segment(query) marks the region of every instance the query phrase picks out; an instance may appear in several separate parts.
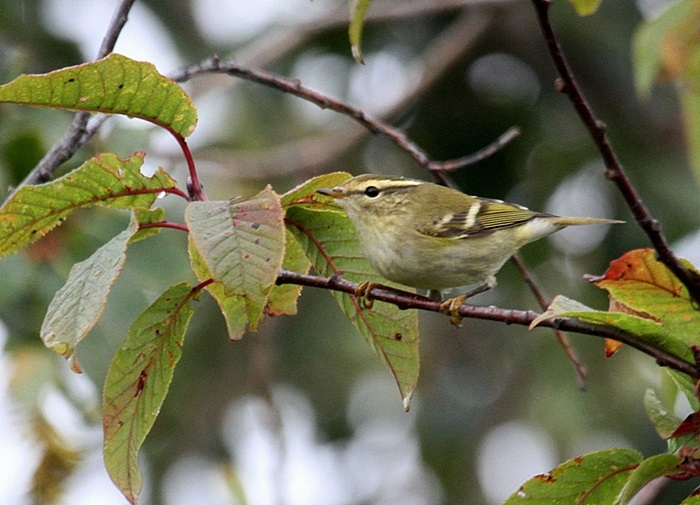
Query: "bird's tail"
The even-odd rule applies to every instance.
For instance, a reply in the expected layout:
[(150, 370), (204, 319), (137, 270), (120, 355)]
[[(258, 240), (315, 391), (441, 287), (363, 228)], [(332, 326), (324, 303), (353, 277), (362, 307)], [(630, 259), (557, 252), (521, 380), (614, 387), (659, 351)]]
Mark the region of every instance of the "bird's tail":
[(552, 222), (557, 226), (563, 227), (567, 226), (580, 225), (605, 224), (622, 224), (626, 222), (624, 221), (607, 219), (597, 218), (573, 217), (558, 217)]

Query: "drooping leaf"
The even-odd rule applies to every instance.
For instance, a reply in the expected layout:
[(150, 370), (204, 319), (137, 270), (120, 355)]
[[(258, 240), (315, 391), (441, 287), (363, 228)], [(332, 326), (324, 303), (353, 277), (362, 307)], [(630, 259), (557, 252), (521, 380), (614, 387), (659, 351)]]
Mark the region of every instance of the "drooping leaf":
[(349, 27), (349, 36), (353, 58), (359, 63), (364, 63), (361, 47), (362, 45), (362, 36), (366, 14), (371, 4), (372, 0), (350, 0), (351, 21)]
[(601, 0), (569, 0), (574, 7), (579, 16), (585, 16), (593, 14), (598, 10)]
[(661, 454), (650, 457), (641, 462), (637, 468), (633, 470), (615, 505), (627, 505), (639, 491), (653, 480), (663, 476), (673, 474), (679, 471), (678, 467), (681, 462), (681, 458), (673, 454)]
[(113, 53), (104, 59), (58, 70), (43, 75), (22, 75), (10, 83), (0, 87), (0, 102), (14, 103), (62, 109), (119, 114), (142, 119), (167, 128), (183, 137), (190, 135), (194, 130), (197, 119), (197, 112), (191, 100), (178, 84), (159, 73), (152, 63), (136, 61), (119, 54)]
[(657, 347), (689, 361), (693, 359), (691, 349), (682, 339), (671, 333), (660, 324), (649, 319), (623, 313), (596, 311), (564, 296), (560, 295), (553, 300), (548, 309), (531, 323), (530, 327), (533, 328), (543, 321), (556, 317), (571, 317), (589, 323), (606, 325), (621, 329)]
[[(297, 311), (297, 300), (302, 290), (302, 286), (291, 284), (275, 285), (270, 292), (266, 310), (268, 314), (272, 316), (289, 315), (296, 315)], [(285, 255), (282, 264), (283, 269), (300, 273), (308, 273), (311, 266), (311, 262), (306, 256), (304, 251), (299, 243), (290, 231), (286, 229), (285, 248)]]
[(82, 166), (60, 178), (45, 184), (33, 186), (24, 186), (14, 193), (0, 208), (0, 256), (8, 255), (37, 240), (63, 221), (76, 209), (98, 204), (121, 208), (150, 207), (154, 202), (159, 192), (176, 186), (176, 181), (160, 168), (152, 177), (144, 176), (140, 171), (145, 153), (136, 153), (125, 161), (112, 154), (101, 154), (85, 162)]
[(162, 219), (163, 210), (151, 211), (144, 209), (138, 209), (144, 212), (132, 212), (131, 221), (127, 229), (110, 240), (87, 259), (74, 265), (71, 269), (66, 283), (56, 294), (50, 304), (39, 333), (45, 345), (70, 360), (71, 368), (78, 374), (81, 370), (74, 353), (77, 345), (94, 326), (102, 315), (110, 290), (125, 262), (128, 243), (137, 238), (139, 224), (151, 218)]
[(256, 329), (265, 308), (270, 291), (274, 285), (284, 257), (285, 230), (283, 220), (283, 211), (278, 197), (269, 186), (249, 200), (241, 202), (226, 201), (193, 202), (188, 205), (185, 216), (192, 237), (213, 278), (223, 284), (226, 294), (243, 296), (251, 329)]
[(135, 504), (142, 485), (142, 477), (138, 462), (138, 453), (160, 410), (173, 376), (174, 368), (179, 360), (184, 336), (193, 311), (190, 303), (193, 297), (192, 288), (188, 283), (181, 283), (168, 289), (139, 316), (129, 330), (124, 343), (117, 352), (109, 368), (105, 382), (103, 404), (104, 452), (105, 464), (111, 478), (127, 499)]
[(545, 474), (538, 475), (528, 481), (506, 501), (504, 505), (541, 505), (545, 504), (570, 505), (590, 505), (613, 504), (627, 482), (632, 472), (638, 467), (642, 460), (642, 456), (638, 451), (629, 449), (613, 449), (596, 452), (572, 459)]
[[(336, 292), (331, 292), (351, 322), (359, 331), (381, 359), (389, 368), (394, 376), (407, 409), (418, 379), (419, 369), (418, 336), (418, 321), (416, 311), (403, 311), (390, 304), (375, 302), (372, 308), (364, 308), (356, 296)], [(329, 276), (335, 273), (334, 268), (342, 273), (344, 278), (354, 282), (369, 281), (388, 285), (392, 285), (376, 273), (362, 254), (354, 227), (346, 215), (339, 212), (315, 211), (303, 206), (292, 206), (287, 209), (287, 226), (302, 246), (318, 275)]]
[[(242, 338), (248, 323), (245, 300), (243, 296), (235, 294), (233, 295), (227, 295), (223, 284), (219, 281), (215, 281), (205, 288), (215, 300), (219, 306), (226, 322), (229, 338), (235, 340)], [(193, 240), (191, 234), (188, 243), (188, 249), (191, 265), (199, 281), (205, 281), (212, 278), (212, 274)]]
[[(651, 249), (637, 249), (626, 253), (621, 257), (611, 263), (605, 274), (594, 281), (595, 285), (608, 291), (614, 310), (639, 316), (657, 322), (676, 338), (684, 341), (689, 345), (697, 344), (700, 333), (700, 317), (692, 305), (688, 290), (666, 266), (655, 258), (655, 252)], [(693, 268), (689, 262), (682, 260), (686, 267)]]
[[(137, 207), (132, 209), (132, 214), (135, 215), (139, 225), (151, 224), (160, 222), (164, 219), (165, 213), (164, 209), (160, 208), (160, 207), (152, 209)], [(149, 227), (141, 229), (131, 238), (130, 242), (134, 243), (159, 233), (162, 228), (158, 227)]]

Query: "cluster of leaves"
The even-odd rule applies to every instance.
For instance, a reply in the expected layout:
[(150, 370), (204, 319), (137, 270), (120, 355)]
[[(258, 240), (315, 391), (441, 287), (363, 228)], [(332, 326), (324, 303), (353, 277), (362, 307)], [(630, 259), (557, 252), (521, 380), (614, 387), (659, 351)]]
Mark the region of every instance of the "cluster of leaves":
[[(68, 174), (45, 185), (20, 187), (0, 209), (0, 255), (10, 255), (44, 236), (77, 209), (98, 205), (131, 211), (129, 226), (72, 269), (66, 282), (50, 304), (40, 334), (46, 346), (70, 360), (73, 371), (80, 372), (75, 348), (100, 319), (110, 290), (124, 264), (128, 245), (152, 236), (165, 226), (189, 230), (189, 252), (192, 268), (200, 283), (180, 282), (169, 288), (134, 321), (107, 372), (103, 402), (104, 448), (106, 466), (114, 482), (134, 504), (142, 484), (137, 454), (161, 407), (179, 359), (187, 326), (194, 312), (193, 303), (205, 289), (219, 303), (232, 339), (241, 338), (247, 327), (255, 330), (265, 315), (295, 314), (301, 286), (274, 285), (281, 268), (306, 274), (312, 265), (317, 272), (326, 275), (343, 273), (346, 279), (381, 281), (362, 255), (349, 219), (328, 199), (315, 192), (320, 187), (331, 187), (350, 178), (350, 173), (334, 173), (315, 178), (281, 196), (268, 187), (247, 200), (191, 201), (162, 168), (149, 177), (141, 172), (145, 154), (137, 153), (125, 161), (112, 154), (100, 154)], [(67, 109), (126, 114), (161, 125), (181, 140), (195, 129), (196, 109), (178, 85), (157, 73), (151, 64), (133, 61), (115, 53), (100, 61), (57, 71), (43, 76), (24, 76), (0, 88), (0, 101)], [(368, 308), (351, 295), (334, 293), (338, 304), (392, 372), (407, 406), (418, 380), (417, 313), (380, 303)], [(186, 224), (168, 223), (163, 208), (153, 207), (160, 194), (180, 195), (188, 200), (185, 212)]]
[[(179, 279), (136, 318), (108, 369), (103, 400), (104, 450), (107, 469), (118, 488), (135, 504), (142, 484), (137, 455), (159, 412), (181, 353), (185, 334), (196, 307), (194, 303), (205, 290), (218, 302), (231, 338), (241, 338), (247, 328), (255, 330), (266, 315), (294, 315), (301, 286), (275, 284), (281, 270), (307, 273), (311, 267), (321, 276), (341, 275), (351, 281), (382, 281), (362, 255), (349, 218), (315, 190), (336, 185), (351, 177), (346, 173), (334, 173), (314, 178), (281, 195), (268, 187), (246, 200), (197, 201), (178, 188), (178, 183), (161, 168), (149, 177), (141, 172), (145, 154), (137, 153), (125, 161), (112, 154), (100, 154), (65, 176), (45, 185), (21, 187), (0, 209), (0, 255), (9, 255), (27, 246), (63, 222), (76, 209), (97, 205), (131, 211), (129, 226), (72, 269), (65, 286), (56, 293), (40, 331), (45, 345), (70, 360), (72, 369), (80, 371), (75, 349), (101, 317), (109, 292), (125, 262), (128, 244), (151, 237), (164, 227), (178, 228), (189, 233), (188, 250), (196, 284)], [(159, 74), (152, 65), (114, 54), (102, 60), (38, 76), (23, 76), (0, 88), (0, 101), (75, 110), (123, 114), (152, 122), (171, 132), (183, 148), (196, 123), (196, 109), (179, 86)], [(686, 375), (672, 372), (672, 376), (696, 412), (684, 421), (674, 418), (649, 391), (645, 404), (660, 435), (669, 441), (669, 453), (646, 459), (632, 450), (611, 450), (580, 457), (526, 483), (507, 503), (626, 503), (650, 480), (665, 475), (684, 477), (700, 475), (698, 402), (693, 381)], [(586, 322), (619, 328), (649, 344), (691, 362), (700, 324), (685, 287), (646, 250), (634, 251), (617, 260), (596, 284), (610, 293), (611, 311), (596, 311), (560, 296), (532, 326), (550, 318), (570, 317)], [(340, 307), (394, 375), (406, 407), (415, 388), (419, 371), (417, 313), (381, 303), (369, 307), (352, 295), (332, 292)], [(168, 222), (163, 209), (154, 206), (159, 196), (171, 194), (186, 199), (185, 223)], [(362, 20), (370, 2), (357, 1), (355, 9), (359, 25), (355, 46), (358, 57)], [(685, 503), (698, 503), (700, 498), (692, 496)]]

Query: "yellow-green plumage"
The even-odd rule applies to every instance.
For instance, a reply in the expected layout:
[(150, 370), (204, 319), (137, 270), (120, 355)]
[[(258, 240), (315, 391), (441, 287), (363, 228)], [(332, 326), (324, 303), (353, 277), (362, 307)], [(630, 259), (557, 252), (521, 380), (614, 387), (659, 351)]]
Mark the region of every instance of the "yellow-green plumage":
[(356, 227), (359, 240), (365, 255), (376, 270), (385, 278), (409, 286), (432, 290), (441, 290), (476, 283), (484, 283), (491, 287), (495, 285), (494, 275), (513, 254), (524, 245), (571, 225), (615, 223), (620, 221), (590, 218), (570, 218), (535, 212), (517, 205), (467, 195), (453, 189), (418, 180), (368, 174), (355, 177), (334, 188), (318, 190), (323, 194), (333, 197), (346, 212)]

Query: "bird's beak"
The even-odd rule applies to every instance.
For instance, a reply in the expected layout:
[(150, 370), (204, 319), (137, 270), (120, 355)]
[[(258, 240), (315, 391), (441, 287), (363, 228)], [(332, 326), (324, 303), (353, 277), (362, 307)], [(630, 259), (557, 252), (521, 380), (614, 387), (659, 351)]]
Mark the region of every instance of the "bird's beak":
[(316, 190), (317, 193), (334, 198), (338, 199), (347, 197), (347, 194), (343, 190), (338, 187), (333, 188), (320, 188)]

